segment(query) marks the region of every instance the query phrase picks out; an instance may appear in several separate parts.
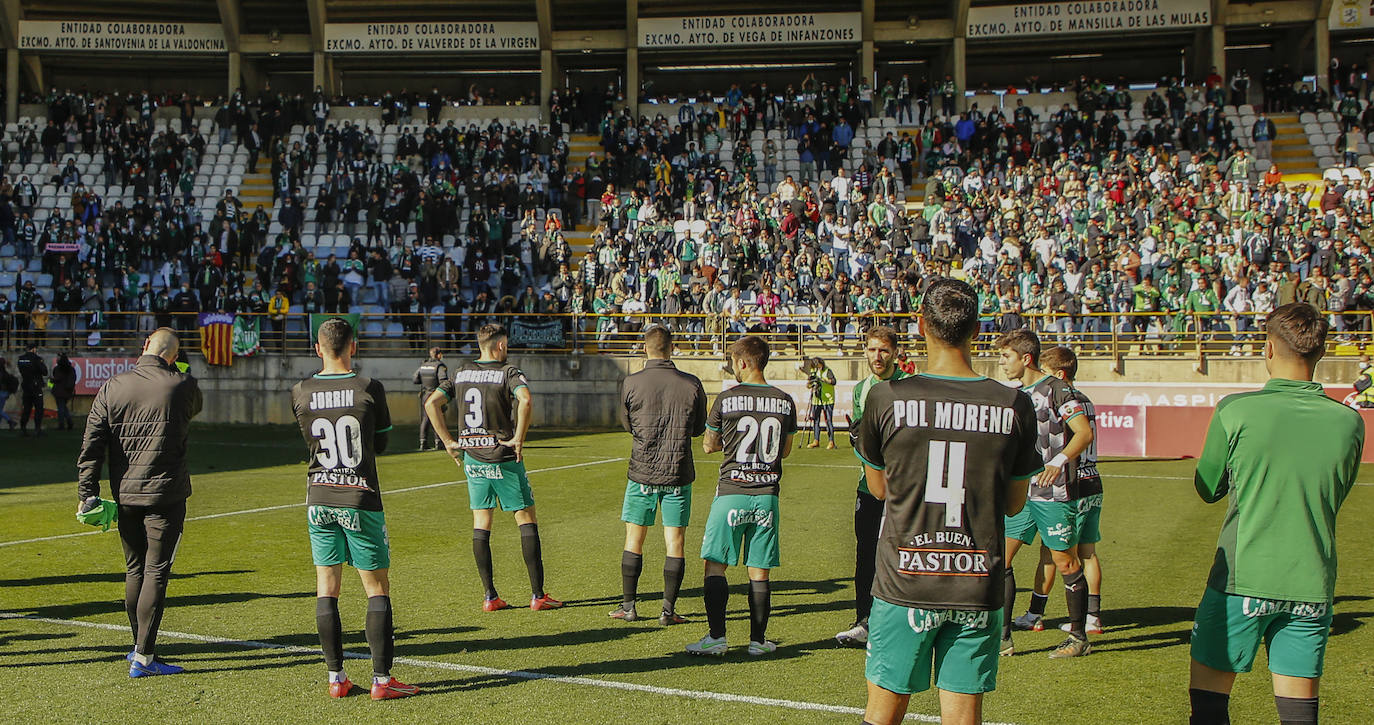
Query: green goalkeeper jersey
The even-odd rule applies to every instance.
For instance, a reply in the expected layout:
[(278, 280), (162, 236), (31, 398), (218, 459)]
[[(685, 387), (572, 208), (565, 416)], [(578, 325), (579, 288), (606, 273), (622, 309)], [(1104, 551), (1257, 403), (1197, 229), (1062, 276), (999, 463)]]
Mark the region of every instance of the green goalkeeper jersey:
[[(849, 430), (852, 434), (857, 430), (864, 411), (864, 404), (870, 390), (879, 383), (888, 380), (900, 380), (910, 376), (894, 364), (893, 373), (889, 378), (883, 379), (871, 374), (856, 384), (852, 394), (852, 412)], [(858, 478), (858, 491), (867, 494), (871, 493), (867, 487), (866, 476), (861, 466)]]
[(1282, 600), (1331, 603), (1337, 574), (1335, 532), (1337, 512), (1354, 485), (1362, 454), (1364, 423), (1358, 412), (1326, 396), (1320, 383), (1273, 378), (1259, 391), (1228, 396), (1217, 405), (1196, 470), (1195, 487), (1202, 498), (1210, 503), (1231, 494), (1207, 586), (1226, 593)]

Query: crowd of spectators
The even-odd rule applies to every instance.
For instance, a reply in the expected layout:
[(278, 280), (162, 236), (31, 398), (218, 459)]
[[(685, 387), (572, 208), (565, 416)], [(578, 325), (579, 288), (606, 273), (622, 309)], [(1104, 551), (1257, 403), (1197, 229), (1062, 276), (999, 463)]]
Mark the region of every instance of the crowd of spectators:
[[(1229, 334), (1233, 353), (1244, 352), (1252, 317), (1296, 298), (1330, 311), (1341, 334), (1368, 329), (1374, 298), (1369, 239), (1374, 233), (1367, 170), (1312, 184), (1287, 184), (1276, 167), (1261, 173), (1251, 153), (1259, 127), (1237, 128), (1223, 108), (1249, 92), (1213, 77), (1193, 88), (1169, 78), (1140, 104), (1123, 87), (1085, 78), (1073, 85), (1077, 101), (1040, 116), (1013, 95), (1000, 107), (958, 109), (952, 84), (901, 77), (877, 87), (807, 79), (777, 96), (761, 84), (674, 106), (652, 118), (614, 107), (612, 91), (553, 95), (547, 124), (440, 121), (435, 105), (407, 93), (381, 98), (383, 128), (330, 118), (331, 99), (272, 93), (220, 99), (210, 135), (193, 121), (198, 98), (180, 97), (182, 124), (160, 129), (152, 114), (171, 99), (144, 95), (53, 93), (43, 125), (9, 132), (0, 192), (0, 234), (21, 261), (39, 256), (52, 287), (40, 289), (24, 267), (0, 300), (4, 325), (32, 335), (45, 311), (80, 312), (87, 332), (195, 324), (177, 311), (261, 312), (278, 331), (300, 312), (389, 312), (417, 340), (427, 312), (455, 339), (495, 312), (579, 316), (600, 335), (635, 328), (650, 316), (704, 335), (804, 324), (825, 335), (856, 331), (880, 321), (906, 327), (931, 281), (950, 274), (968, 279), (981, 294), (984, 330), (997, 333), (1030, 324), (1062, 339), (1087, 339), (1116, 330), (1167, 343), (1187, 328)], [(247, 148), (250, 174), (260, 154), (269, 159), (275, 207), (246, 209), (231, 187), (213, 201), (194, 197), (198, 164), (209, 146)], [(37, 188), (49, 183), (70, 200), (36, 223)], [(1299, 88), (1272, 107), (1333, 103), (1327, 91)], [(572, 159), (566, 129), (599, 137), (599, 151)], [(86, 179), (69, 157), (78, 151), (103, 158), (102, 179)], [(100, 184), (133, 190), (133, 204), (104, 203)], [(589, 248), (574, 250), (566, 234), (575, 224), (592, 230)], [(42, 157), (40, 178), (11, 173)], [(909, 211), (906, 197), (923, 187), (924, 208)], [(47, 252), (53, 243), (77, 245), (75, 252)]]

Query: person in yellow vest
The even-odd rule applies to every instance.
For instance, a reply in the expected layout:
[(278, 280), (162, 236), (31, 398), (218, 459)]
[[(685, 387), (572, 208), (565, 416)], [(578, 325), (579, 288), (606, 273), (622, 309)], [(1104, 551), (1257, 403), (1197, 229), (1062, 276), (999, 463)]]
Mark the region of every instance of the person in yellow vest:
[(1360, 372), (1354, 382), (1355, 394), (1355, 408), (1374, 408), (1374, 369), (1371, 365), (1370, 356), (1361, 354), (1359, 365)]
[(825, 419), (829, 441), (826, 449), (836, 449), (833, 415), (834, 410), (836, 377), (833, 371), (817, 356), (806, 361), (802, 370), (807, 373), (807, 386), (811, 393), (812, 440), (807, 448), (818, 448), (820, 444), (820, 435), (821, 417)]

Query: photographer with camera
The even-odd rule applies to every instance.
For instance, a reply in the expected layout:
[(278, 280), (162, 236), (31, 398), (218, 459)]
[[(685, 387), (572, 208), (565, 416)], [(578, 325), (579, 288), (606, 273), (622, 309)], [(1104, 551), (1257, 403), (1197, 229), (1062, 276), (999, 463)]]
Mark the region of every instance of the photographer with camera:
[(834, 373), (821, 358), (814, 357), (805, 361), (799, 369), (807, 374), (807, 387), (811, 394), (812, 439), (807, 448), (818, 448), (820, 444), (820, 433), (821, 417), (825, 419), (829, 441), (826, 449), (836, 449), (833, 414), (834, 410), (836, 377)]

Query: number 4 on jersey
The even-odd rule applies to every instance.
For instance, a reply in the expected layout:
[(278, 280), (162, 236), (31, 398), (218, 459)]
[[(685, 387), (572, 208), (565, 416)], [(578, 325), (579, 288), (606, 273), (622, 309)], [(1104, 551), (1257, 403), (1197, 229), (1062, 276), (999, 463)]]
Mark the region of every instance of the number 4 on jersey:
[(927, 475), (924, 500), (928, 503), (945, 505), (945, 525), (949, 528), (963, 528), (963, 507), (965, 500), (965, 476), (967, 443), (960, 441), (929, 441)]

